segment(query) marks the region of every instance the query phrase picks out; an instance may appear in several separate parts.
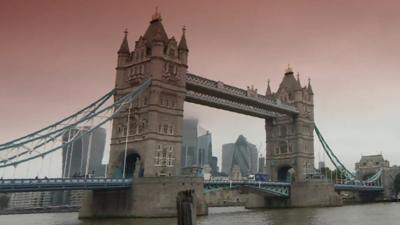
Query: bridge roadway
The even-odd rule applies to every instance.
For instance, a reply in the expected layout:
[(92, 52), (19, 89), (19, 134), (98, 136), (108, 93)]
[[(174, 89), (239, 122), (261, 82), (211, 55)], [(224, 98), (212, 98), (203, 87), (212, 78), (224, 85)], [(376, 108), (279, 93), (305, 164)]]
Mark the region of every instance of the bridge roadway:
[[(46, 179), (0, 179), (0, 192), (25, 192), (44, 191), (67, 190), (84, 190), (107, 189), (126, 189), (131, 187), (132, 182), (132, 178), (50, 178)], [(243, 187), (251, 189), (280, 197), (288, 197), (290, 194), (290, 183), (282, 182), (272, 182), (250, 181), (212, 181), (206, 180), (204, 183), (204, 192), (219, 191), (229, 189), (235, 189)], [(335, 184), (335, 191), (358, 191), (379, 192), (383, 191), (383, 186), (370, 186), (362, 185), (340, 184)]]
[(257, 93), (255, 90), (246, 90), (225, 84), (223, 82), (211, 80), (194, 74), (187, 73), (186, 80), (186, 85), (187, 93), (185, 101), (212, 107), (235, 112), (262, 118), (271, 118), (275, 117), (279, 114), (292, 115), (296, 115), (300, 112), (294, 107), (286, 104), (279, 101)]

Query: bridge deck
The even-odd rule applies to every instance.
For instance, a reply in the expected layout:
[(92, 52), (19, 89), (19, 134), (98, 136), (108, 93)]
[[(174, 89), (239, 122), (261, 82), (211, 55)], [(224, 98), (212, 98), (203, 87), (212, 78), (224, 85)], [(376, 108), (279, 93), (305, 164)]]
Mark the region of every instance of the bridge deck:
[(133, 179), (113, 178), (50, 178), (48, 179), (6, 179), (0, 180), (0, 192), (24, 192), (45, 191), (68, 190), (83, 190), (106, 189), (125, 189), (130, 187)]
[[(45, 191), (68, 190), (84, 190), (107, 189), (126, 189), (131, 187), (132, 183), (132, 179), (128, 178), (52, 178), (47, 179), (4, 179), (0, 180), (0, 192), (24, 192)], [(266, 191), (280, 195), (289, 195), (288, 190), (292, 184), (284, 182), (272, 182), (250, 181), (205, 181), (204, 183), (204, 188), (205, 192), (212, 191), (216, 191), (224, 189), (229, 189), (241, 187), (247, 187), (258, 188), (262, 191)], [(349, 185), (351, 184), (335, 184), (335, 191), (360, 191), (379, 192), (383, 191), (383, 186)]]

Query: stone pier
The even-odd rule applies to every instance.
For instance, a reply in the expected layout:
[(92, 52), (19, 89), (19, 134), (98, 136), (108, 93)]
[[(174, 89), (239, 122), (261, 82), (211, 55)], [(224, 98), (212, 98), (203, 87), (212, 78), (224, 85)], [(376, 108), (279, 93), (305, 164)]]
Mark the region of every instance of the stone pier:
[(339, 206), (343, 205), (341, 197), (335, 192), (334, 184), (326, 181), (309, 181), (305, 182), (296, 182), (292, 183), (291, 187), (290, 200), (290, 207), (316, 207)]
[(117, 217), (177, 217), (176, 202), (176, 198), (179, 192), (187, 190), (193, 190), (197, 200), (196, 203), (197, 215), (205, 215), (209, 212), (204, 199), (203, 190), (203, 182), (202, 178), (194, 177), (145, 177), (141, 178), (135, 178), (131, 188), (127, 190), (100, 190), (88, 191), (82, 203), (81, 209), (79, 213), (79, 218), (94, 218)]

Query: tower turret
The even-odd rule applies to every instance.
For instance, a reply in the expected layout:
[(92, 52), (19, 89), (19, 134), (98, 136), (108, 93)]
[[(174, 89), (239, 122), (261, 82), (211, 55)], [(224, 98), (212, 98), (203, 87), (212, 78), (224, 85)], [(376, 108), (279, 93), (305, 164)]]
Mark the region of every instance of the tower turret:
[(123, 39), (119, 49), (117, 53), (118, 53), (117, 65), (116, 72), (116, 76), (115, 87), (118, 88), (123, 88), (127, 87), (127, 80), (125, 76), (124, 65), (129, 61), (130, 55), (130, 51), (128, 42), (127, 38), (128, 32), (126, 28), (125, 30)]
[(300, 87), (301, 87), (300, 76), (299, 71), (297, 74), (297, 82)]
[(128, 32), (126, 28), (124, 32), (124, 37), (121, 44), (119, 49), (117, 53), (118, 53), (118, 66), (120, 66), (127, 62), (128, 57), (129, 59), (130, 51), (129, 46), (127, 38)]
[(186, 27), (184, 26), (182, 29), (182, 34), (181, 39), (178, 46), (179, 56), (180, 60), (185, 64), (187, 64), (188, 50), (189, 52), (188, 48), (185, 35), (186, 31)]
[(308, 82), (307, 90), (310, 95), (313, 95), (313, 91), (311, 85), (311, 80), (309, 77)]
[(268, 78), (267, 88), (266, 92), (266, 96), (271, 96), (272, 94), (270, 86), (270, 81)]

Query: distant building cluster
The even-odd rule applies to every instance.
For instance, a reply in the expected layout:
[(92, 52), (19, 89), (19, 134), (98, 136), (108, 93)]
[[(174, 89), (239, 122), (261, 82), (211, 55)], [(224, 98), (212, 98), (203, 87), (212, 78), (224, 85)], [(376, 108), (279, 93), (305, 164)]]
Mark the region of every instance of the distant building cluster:
[[(10, 194), (9, 204), (7, 208), (12, 209), (19, 209), (38, 208), (42, 208), (56, 206), (66, 206), (64, 205), (70, 206), (79, 207), (81, 200), (83, 196), (84, 192), (80, 190), (75, 190), (73, 191), (57, 191), (49, 192), (51, 191), (37, 192), (22, 192), (14, 193)], [(68, 202), (65, 202), (64, 199), (68, 199)]]
[[(105, 165), (101, 164), (105, 148), (106, 136), (106, 130), (103, 128), (98, 128), (89, 136), (85, 136), (71, 144), (64, 147), (62, 151), (62, 177), (83, 177), (86, 171), (86, 167), (88, 162), (88, 173), (92, 176), (100, 177), (105, 175)], [(71, 191), (55, 191), (51, 192), (47, 191), (43, 192), (19, 192), (10, 194), (8, 205), (8, 209), (15, 209), (38, 208), (56, 206), (80, 206), (80, 204), (84, 191), (78, 190)], [(65, 143), (75, 135), (77, 135), (84, 130), (90, 129), (87, 127), (82, 127), (84, 128), (74, 129), (68, 133), (64, 134), (63, 141)]]
[[(258, 156), (257, 149), (255, 145), (248, 142), (246, 138), (242, 135), (240, 135), (235, 143), (227, 143), (222, 146), (222, 173), (223, 173), (231, 177), (231, 179), (238, 180), (245, 178), (258, 172), (263, 171), (263, 169), (258, 167)], [(263, 167), (265, 159), (260, 159), (262, 165)]]
[(182, 148), (181, 155), (181, 164), (183, 168), (191, 167), (195, 167), (202, 168), (204, 174), (214, 175), (217, 174), (219, 169), (217, 165), (218, 161), (217, 157), (212, 156), (212, 136), (210, 132), (200, 127), (197, 119), (184, 119), (182, 128), (183, 132)]
[[(86, 168), (88, 165), (88, 173), (96, 177), (101, 177), (105, 175), (105, 165), (101, 163), (103, 158), (105, 148), (106, 136), (106, 130), (100, 127), (94, 131), (91, 135), (85, 136), (80, 139), (75, 141), (72, 145), (68, 145), (63, 148), (62, 155), (62, 177), (75, 177), (82, 176), (86, 173)], [(63, 138), (63, 142), (66, 143), (71, 138), (83, 131), (90, 129), (89, 127), (82, 127), (84, 128), (74, 129), (68, 133), (64, 134)]]

